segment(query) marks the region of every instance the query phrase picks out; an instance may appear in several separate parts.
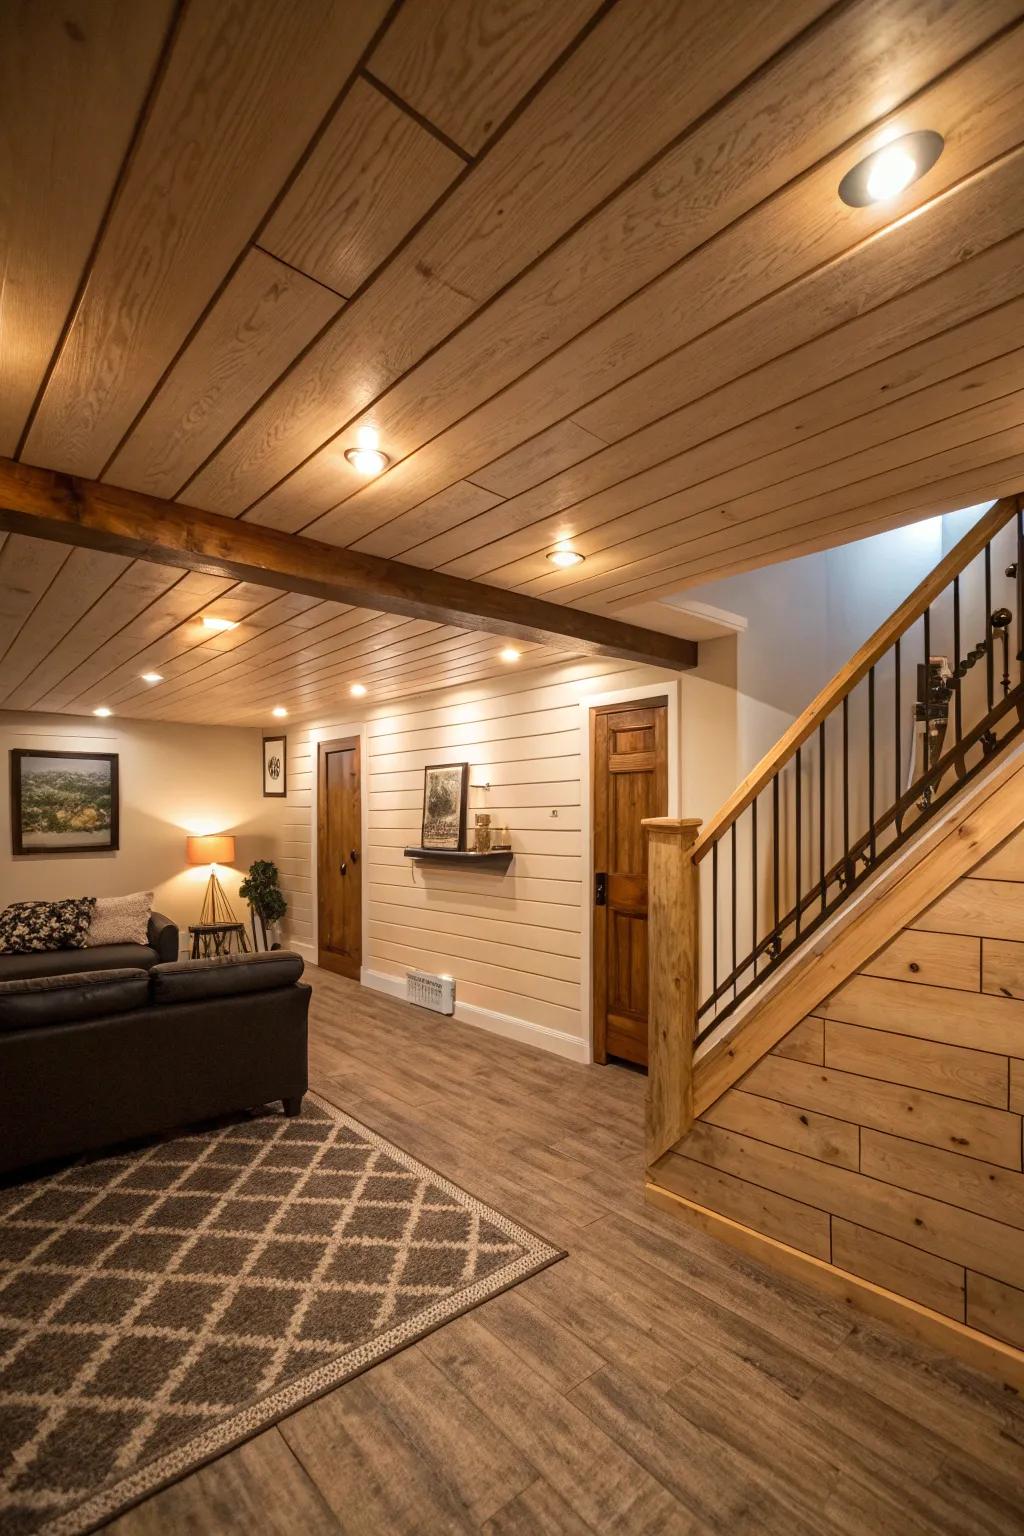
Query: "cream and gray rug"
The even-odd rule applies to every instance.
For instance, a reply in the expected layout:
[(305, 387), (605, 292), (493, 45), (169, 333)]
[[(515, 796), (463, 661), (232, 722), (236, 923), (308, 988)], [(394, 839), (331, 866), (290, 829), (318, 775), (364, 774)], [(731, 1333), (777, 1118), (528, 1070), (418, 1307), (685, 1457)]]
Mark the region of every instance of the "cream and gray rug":
[(297, 1120), (269, 1111), (111, 1155), (90, 1157), (33, 1182), (0, 1189), (0, 1531), (5, 1536), (78, 1536), (308, 1401), (562, 1256), (557, 1250), (312, 1094)]

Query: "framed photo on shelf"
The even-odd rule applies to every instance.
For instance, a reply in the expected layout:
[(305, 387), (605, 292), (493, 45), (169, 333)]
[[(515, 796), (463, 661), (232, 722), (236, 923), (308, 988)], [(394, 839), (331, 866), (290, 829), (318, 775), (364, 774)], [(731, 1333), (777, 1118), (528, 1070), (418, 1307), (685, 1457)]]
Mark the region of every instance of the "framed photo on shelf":
[(287, 793), (287, 737), (283, 735), (263, 737), (263, 797), (285, 797)]
[(20, 855), (118, 851), (119, 845), (119, 790), (118, 754), (49, 750), (10, 749), (10, 789), (12, 853)]
[(457, 851), (464, 850), (467, 808), (469, 763), (450, 764), (425, 766), (421, 847)]

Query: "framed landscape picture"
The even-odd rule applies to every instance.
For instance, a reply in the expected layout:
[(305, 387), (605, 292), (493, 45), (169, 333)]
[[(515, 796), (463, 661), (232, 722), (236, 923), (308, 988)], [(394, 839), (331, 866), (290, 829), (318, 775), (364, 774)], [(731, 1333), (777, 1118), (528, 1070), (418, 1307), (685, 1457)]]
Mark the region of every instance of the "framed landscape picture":
[(469, 764), (463, 763), (427, 766), (425, 770), (421, 847), (459, 851), (464, 848)]
[(15, 855), (116, 851), (119, 846), (119, 791), (117, 754), (46, 750), (12, 749), (10, 753), (12, 850)]
[(263, 797), (285, 797), (287, 793), (287, 739), (285, 735), (263, 737)]

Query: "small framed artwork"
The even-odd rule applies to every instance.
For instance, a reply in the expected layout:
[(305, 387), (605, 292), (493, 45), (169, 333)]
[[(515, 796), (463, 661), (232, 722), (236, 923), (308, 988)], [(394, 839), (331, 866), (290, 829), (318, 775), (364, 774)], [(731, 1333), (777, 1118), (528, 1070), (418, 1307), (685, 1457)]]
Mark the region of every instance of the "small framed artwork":
[(12, 852), (17, 855), (118, 851), (119, 845), (119, 799), (118, 754), (50, 750), (10, 749)]
[(443, 849), (456, 851), (465, 849), (465, 835), (469, 764), (462, 763), (426, 766), (425, 770), (421, 846), (425, 848)]
[(285, 797), (287, 793), (287, 739), (285, 735), (263, 737), (263, 797)]

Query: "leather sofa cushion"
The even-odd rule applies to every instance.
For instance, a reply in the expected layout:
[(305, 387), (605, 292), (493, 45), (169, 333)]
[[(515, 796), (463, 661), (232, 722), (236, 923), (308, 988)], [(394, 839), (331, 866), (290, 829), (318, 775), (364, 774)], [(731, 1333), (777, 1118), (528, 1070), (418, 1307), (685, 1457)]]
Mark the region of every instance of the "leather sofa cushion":
[(9, 1033), (20, 1030), (78, 1023), (125, 1012), (145, 1006), (148, 1000), (148, 973), (142, 969), (125, 968), (36, 977), (0, 982), (0, 1033)]
[(0, 955), (0, 981), (120, 969), (146, 969), (158, 963), (161, 957), (156, 949), (148, 945), (122, 944), (83, 949), (62, 950), (21, 955)]
[(152, 1002), (161, 1004), (230, 996), (285, 987), (299, 981), (305, 965), (300, 955), (285, 951), (273, 951), (249, 955), (235, 955), (155, 965), (149, 972)]

